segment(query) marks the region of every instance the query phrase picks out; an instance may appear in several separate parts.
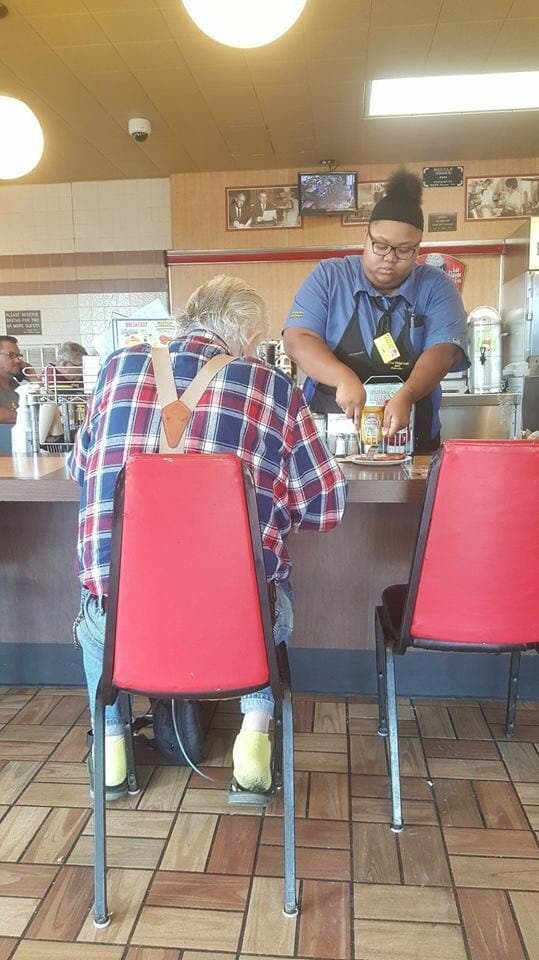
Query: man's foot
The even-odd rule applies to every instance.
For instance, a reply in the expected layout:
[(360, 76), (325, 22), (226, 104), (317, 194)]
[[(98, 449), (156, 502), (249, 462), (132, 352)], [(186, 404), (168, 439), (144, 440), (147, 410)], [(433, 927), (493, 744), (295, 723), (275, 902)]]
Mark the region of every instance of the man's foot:
[[(127, 762), (125, 742), (123, 734), (105, 737), (105, 768), (106, 800), (116, 800), (124, 797), (128, 794), (127, 773)], [(88, 742), (91, 748), (87, 761), (90, 783), (90, 796), (94, 799), (94, 767), (93, 744), (93, 735), (88, 733)]]
[(257, 794), (267, 793), (271, 788), (272, 784), (271, 761), (271, 744), (268, 734), (252, 730), (241, 730), (236, 738), (233, 749), (233, 767), (234, 779), (240, 789)]

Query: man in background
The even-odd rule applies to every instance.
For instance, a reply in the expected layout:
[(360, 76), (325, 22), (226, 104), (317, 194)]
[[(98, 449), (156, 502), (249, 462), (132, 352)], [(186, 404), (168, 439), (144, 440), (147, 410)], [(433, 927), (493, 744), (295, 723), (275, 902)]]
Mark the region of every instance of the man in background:
[(23, 361), (16, 338), (7, 336), (0, 336), (0, 424), (6, 424), (13, 425), (16, 421), (19, 397), (15, 389), (18, 383), (17, 377), (21, 372)]

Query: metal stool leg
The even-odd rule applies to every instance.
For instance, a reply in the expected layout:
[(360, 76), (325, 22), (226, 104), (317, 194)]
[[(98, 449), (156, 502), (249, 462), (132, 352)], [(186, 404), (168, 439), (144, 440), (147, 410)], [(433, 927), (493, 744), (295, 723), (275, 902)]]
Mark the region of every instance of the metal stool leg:
[(391, 829), (395, 832), (400, 832), (403, 828), (400, 775), (400, 766), (398, 736), (398, 723), (396, 693), (394, 655), (392, 647), (389, 645), (386, 650), (386, 672), (387, 690), (389, 749), (392, 807), (392, 818)]
[(274, 710), (274, 740), (273, 763), (273, 780), (275, 789), (281, 789), (283, 786), (283, 720), (282, 701), (276, 698)]
[(510, 667), (506, 719), (506, 736), (510, 737), (514, 734), (518, 696), (519, 677), (521, 654), (521, 650), (515, 650), (511, 652), (510, 663)]
[(132, 725), (132, 716), (131, 699), (130, 695), (125, 692), (121, 691), (118, 696), (118, 700), (124, 729), (124, 737), (126, 749), (127, 769), (127, 777), (128, 791), (129, 795), (137, 795), (140, 791), (137, 780)]
[(284, 829), (284, 915), (291, 917), (297, 916), (298, 912), (296, 893), (295, 846), (295, 807), (294, 784), (294, 726), (291, 694), (289, 688), (285, 687), (283, 698), (283, 781)]
[(387, 707), (386, 666), (386, 661), (385, 644), (383, 632), (379, 619), (378, 611), (375, 612), (376, 656), (377, 678), (378, 705), (379, 721), (378, 734), (384, 737), (388, 735)]
[(105, 736), (104, 709), (102, 698), (100, 680), (96, 696), (94, 742), (94, 923), (97, 928), (105, 928), (110, 922), (107, 906), (106, 863), (106, 814), (105, 791)]

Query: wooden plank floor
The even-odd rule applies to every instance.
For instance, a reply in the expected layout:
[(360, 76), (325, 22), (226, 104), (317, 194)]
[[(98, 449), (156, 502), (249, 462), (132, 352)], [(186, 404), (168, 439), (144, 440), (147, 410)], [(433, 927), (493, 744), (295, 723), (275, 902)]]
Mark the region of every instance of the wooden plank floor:
[(92, 815), (85, 769), (87, 714), (81, 690), (0, 688), (0, 960), (263, 960), (294, 957), (334, 960), (539, 960), (539, 704), (520, 704), (516, 736), (509, 743), (503, 736), (503, 703), (457, 700), (401, 700), (400, 707), (405, 830), (397, 837), (389, 829), (389, 795), (385, 743), (376, 733), (376, 704), (368, 698), (333, 701), (296, 700), (297, 866), (301, 911), (297, 920), (282, 917), (282, 808), (278, 799), (264, 816), (251, 809), (231, 816), (223, 792), (230, 773), (231, 745), (239, 722), (235, 703), (212, 705), (204, 771), (214, 779), (204, 780), (182, 768), (167, 766), (149, 747), (137, 746), (142, 793), (108, 806), (109, 895), (114, 917), (108, 929), (96, 932), (92, 922)]

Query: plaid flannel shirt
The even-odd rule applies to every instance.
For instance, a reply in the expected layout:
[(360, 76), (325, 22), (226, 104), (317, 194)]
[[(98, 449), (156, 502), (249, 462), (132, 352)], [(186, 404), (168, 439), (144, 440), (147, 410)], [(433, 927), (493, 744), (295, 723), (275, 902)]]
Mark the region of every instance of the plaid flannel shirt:
[[(267, 579), (283, 580), (288, 576), (291, 568), (285, 540), (293, 527), (321, 531), (331, 529), (339, 523), (345, 507), (346, 484), (341, 471), (321, 440), (302, 393), (285, 374), (261, 361), (239, 358), (223, 368), (210, 383), (195, 410), (186, 431), (185, 453), (236, 453), (249, 468), (255, 483)], [(78, 555), (80, 581), (93, 595), (107, 595), (110, 557), (114, 489), (117, 476), (131, 454), (158, 452), (161, 417), (149, 347), (142, 345), (117, 351), (108, 358), (102, 369), (84, 421), (77, 435), (69, 463), (70, 474), (82, 487), (79, 520)], [(223, 340), (202, 330), (169, 344), (176, 385), (180, 396), (204, 363), (214, 355), (228, 352)]]

